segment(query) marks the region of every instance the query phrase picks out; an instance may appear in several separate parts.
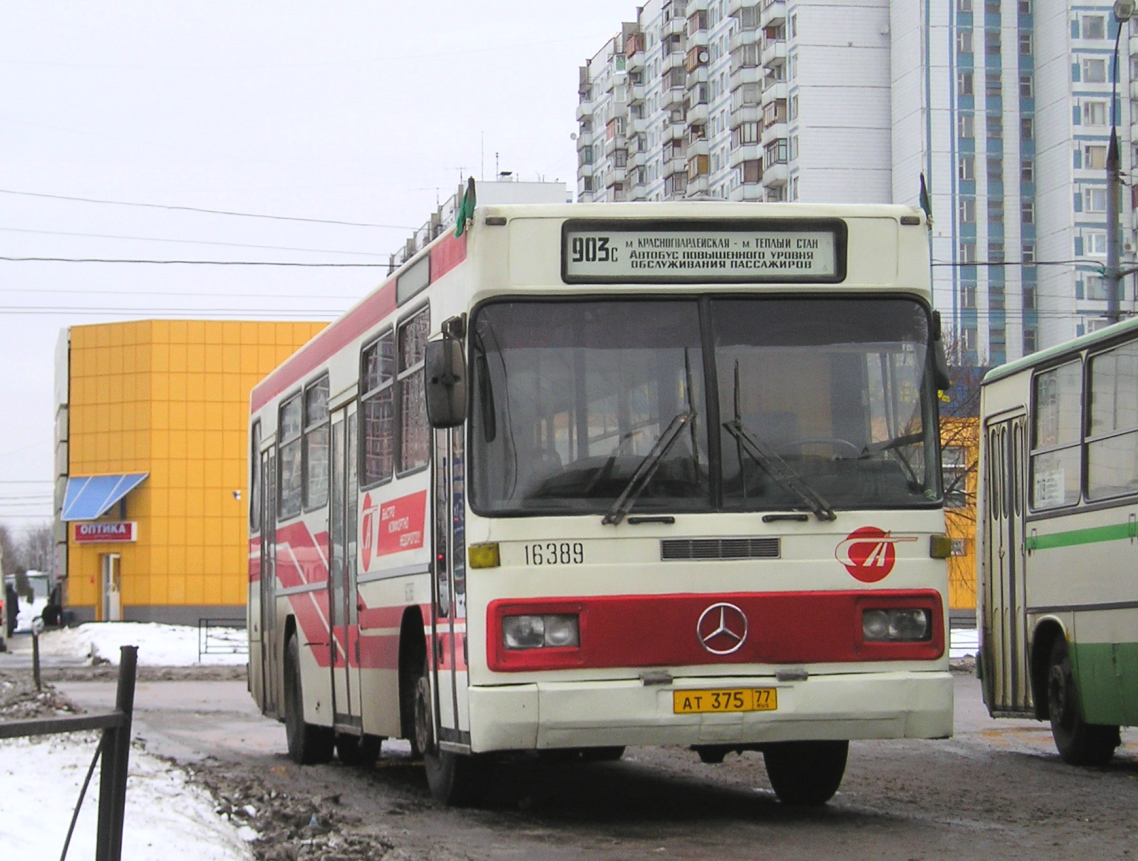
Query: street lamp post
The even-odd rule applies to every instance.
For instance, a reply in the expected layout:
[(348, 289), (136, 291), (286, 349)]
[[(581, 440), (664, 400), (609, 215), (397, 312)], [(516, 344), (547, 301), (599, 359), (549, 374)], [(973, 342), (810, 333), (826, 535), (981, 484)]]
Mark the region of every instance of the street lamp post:
[(1113, 55), (1111, 106), (1111, 132), (1106, 162), (1107, 180), (1107, 225), (1105, 281), (1107, 304), (1106, 316), (1109, 322), (1117, 322), (1121, 319), (1120, 306), (1121, 280), (1124, 275), (1133, 273), (1133, 269), (1124, 272), (1120, 265), (1119, 240), (1120, 229), (1119, 218), (1121, 178), (1121, 161), (1117, 130), (1117, 85), (1119, 74), (1119, 43), (1124, 24), (1129, 21), (1135, 11), (1135, 0), (1116, 0), (1113, 6), (1113, 13), (1118, 25)]

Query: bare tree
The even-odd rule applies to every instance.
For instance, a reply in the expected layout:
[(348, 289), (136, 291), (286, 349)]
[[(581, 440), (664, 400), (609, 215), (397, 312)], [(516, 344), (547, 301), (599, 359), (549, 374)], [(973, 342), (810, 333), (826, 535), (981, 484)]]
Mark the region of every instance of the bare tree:
[(18, 553), (15, 541), (7, 525), (0, 522), (0, 566), (5, 574), (14, 572), (15, 568), (18, 564)]
[(26, 570), (35, 570), (51, 574), (54, 573), (54, 533), (51, 523), (45, 522), (38, 525), (34, 525), (26, 528), (18, 546), (20, 562)]

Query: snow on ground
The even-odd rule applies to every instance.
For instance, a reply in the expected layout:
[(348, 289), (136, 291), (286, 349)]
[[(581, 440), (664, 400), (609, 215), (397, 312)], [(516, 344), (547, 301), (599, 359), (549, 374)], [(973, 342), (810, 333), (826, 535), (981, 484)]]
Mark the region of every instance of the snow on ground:
[(196, 627), (190, 626), (132, 622), (86, 623), (73, 628), (55, 629), (43, 632), (39, 638), (40, 657), (90, 658), (97, 663), (108, 662), (115, 665), (119, 663), (121, 645), (134, 645), (138, 647), (138, 665), (143, 666), (190, 666), (200, 664), (225, 664), (238, 665), (247, 663), (247, 648), (246, 631), (234, 628), (210, 628), (207, 639)]
[[(78, 733), (0, 741), (0, 856), (7, 858), (60, 858), (71, 816), (97, 744), (97, 734)], [(122, 858), (136, 861), (248, 861), (254, 856), (243, 840), (257, 836), (217, 815), (208, 793), (188, 783), (184, 772), (134, 746), (130, 758)], [(209, 653), (199, 655), (199, 633), (197, 627), (125, 622), (84, 624), (77, 627), (45, 631), (39, 636), (40, 656), (118, 664), (121, 645), (137, 645), (140, 666), (190, 666), (200, 664), (242, 664), (247, 661), (244, 629), (210, 629)], [(67, 856), (74, 859), (95, 858), (99, 779), (97, 766), (86, 795)], [(30, 636), (20, 633), (9, 642), (15, 651), (30, 651)]]
[[(52, 859), (61, 857), (70, 819), (99, 739), (96, 732), (0, 741), (0, 843), (5, 858)], [(254, 857), (242, 834), (227, 820), (218, 816), (207, 793), (187, 782), (184, 772), (136, 748), (131, 750), (123, 834), (122, 858), (134, 861), (248, 861)], [(66, 857), (74, 859), (95, 858), (99, 783), (97, 767), (86, 793)]]

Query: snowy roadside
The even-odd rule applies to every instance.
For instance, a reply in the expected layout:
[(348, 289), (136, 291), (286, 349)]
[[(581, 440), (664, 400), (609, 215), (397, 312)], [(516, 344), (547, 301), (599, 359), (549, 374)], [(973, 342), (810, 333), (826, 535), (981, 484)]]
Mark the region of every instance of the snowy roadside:
[[(192, 783), (185, 771), (147, 753), (137, 741), (131, 750), (122, 857), (140, 861), (243, 861), (255, 858), (248, 843), (257, 833), (218, 814), (209, 793)], [(0, 741), (0, 844), (9, 858), (59, 858), (71, 817), (98, 742), (98, 733), (86, 732)], [(120, 645), (138, 645), (139, 666), (189, 666), (198, 664), (197, 628), (137, 623), (87, 624), (75, 628), (46, 631), (40, 637), (41, 658), (72, 658), (88, 665), (118, 663)], [(0, 671), (0, 721), (69, 714), (74, 709), (49, 686), (37, 693), (27, 671)], [(97, 769), (84, 799), (68, 851), (68, 858), (92, 858), (95, 854), (99, 782)], [(202, 663), (217, 665), (245, 665), (245, 654), (204, 654)], [(10, 645), (30, 651), (30, 636), (16, 636)]]

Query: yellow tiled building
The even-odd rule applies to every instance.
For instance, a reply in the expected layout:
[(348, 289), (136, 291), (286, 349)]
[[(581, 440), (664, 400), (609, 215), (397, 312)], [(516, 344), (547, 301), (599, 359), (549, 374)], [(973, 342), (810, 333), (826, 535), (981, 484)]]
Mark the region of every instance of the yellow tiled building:
[(324, 323), (169, 320), (147, 320), (73, 327), (62, 332), (56, 356), (56, 535), (59, 570), (65, 578), (63, 605), (76, 621), (122, 619), (196, 624), (199, 618), (243, 617), (247, 578), (247, 419), (250, 388), (324, 327)]
[(948, 560), (949, 576), (949, 606), (958, 615), (966, 615), (976, 610), (976, 504), (979, 419), (973, 417), (959, 418), (943, 418), (941, 424), (942, 460), (947, 502), (945, 512), (947, 532), (953, 543), (953, 553)]

